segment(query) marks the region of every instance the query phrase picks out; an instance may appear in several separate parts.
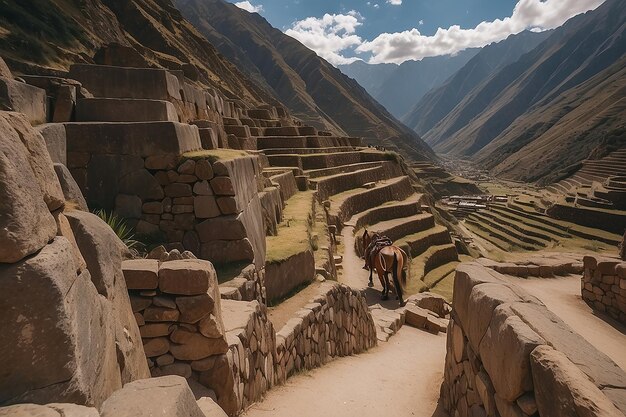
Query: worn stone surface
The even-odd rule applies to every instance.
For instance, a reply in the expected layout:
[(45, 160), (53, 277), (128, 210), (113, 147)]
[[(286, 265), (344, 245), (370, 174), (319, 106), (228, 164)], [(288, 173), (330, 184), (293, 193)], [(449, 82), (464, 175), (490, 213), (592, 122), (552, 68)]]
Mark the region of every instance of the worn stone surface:
[(136, 259), (123, 261), (122, 268), (126, 284), (128, 289), (156, 289), (158, 286), (158, 273), (159, 265), (157, 260), (151, 259)]
[(612, 416), (619, 417), (624, 416), (605, 395), (589, 380), (587, 376), (562, 353), (548, 346), (540, 346), (532, 352), (531, 362), (537, 405), (540, 415), (556, 417), (576, 415), (583, 416)]
[(49, 123), (34, 127), (37, 132), (43, 137), (48, 151), (50, 155), (52, 162), (56, 164), (59, 163), (63, 165), (67, 165), (67, 157), (66, 134), (64, 125), (60, 123)]
[(69, 203), (75, 206), (77, 209), (85, 211), (90, 211), (80, 188), (66, 166), (55, 162), (54, 167), (55, 172), (63, 193), (66, 204)]
[(203, 397), (196, 401), (198, 405), (202, 411), (205, 417), (227, 417), (227, 414), (219, 406), (214, 400), (209, 397)]
[(217, 282), (216, 273), (212, 264), (208, 261), (196, 260), (186, 260), (182, 261), (175, 261), (164, 263), (159, 270), (159, 287), (164, 293), (183, 295), (197, 295), (206, 294), (209, 289), (210, 282)]
[(122, 386), (115, 345), (115, 333), (111, 308), (95, 289), (86, 270), (77, 277), (70, 243), (64, 237), (58, 237), (35, 256), (16, 264), (0, 266), (0, 272), (3, 297), (0, 297), (0, 310), (5, 312), (0, 331), (7, 340), (12, 340), (20, 346), (19, 351), (3, 343), (0, 364), (4, 376), (0, 381), (0, 403), (65, 401), (98, 406), (114, 391)]
[(184, 378), (177, 376), (167, 376), (163, 377), (140, 380), (127, 384), (124, 388), (114, 393), (100, 408), (100, 417), (149, 417), (158, 415), (172, 417), (204, 417), (203, 413), (197, 404), (192, 392)]

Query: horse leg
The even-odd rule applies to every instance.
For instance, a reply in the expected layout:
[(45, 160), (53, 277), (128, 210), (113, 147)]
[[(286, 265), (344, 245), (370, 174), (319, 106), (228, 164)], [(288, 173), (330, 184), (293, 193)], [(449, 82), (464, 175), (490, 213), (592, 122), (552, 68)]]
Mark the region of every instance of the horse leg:
[(374, 266), (371, 266), (370, 264), (370, 269), (369, 280), (368, 287), (370, 287), (370, 288), (374, 286), (373, 281), (373, 276)]
[(386, 284), (386, 299), (390, 298), (389, 297), (390, 288), (391, 284), (389, 278), (389, 272), (387, 271), (385, 271), (384, 277)]
[(388, 298), (388, 286), (384, 278), (384, 272), (382, 268), (377, 268), (377, 272), (382, 286), (381, 297), (382, 300), (387, 300)]
[(397, 254), (394, 253), (394, 257), (392, 271), (392, 275), (397, 296), (396, 299), (400, 301), (400, 306), (404, 306), (402, 287), (399, 278), (399, 273), (402, 273), (401, 267), (398, 261)]

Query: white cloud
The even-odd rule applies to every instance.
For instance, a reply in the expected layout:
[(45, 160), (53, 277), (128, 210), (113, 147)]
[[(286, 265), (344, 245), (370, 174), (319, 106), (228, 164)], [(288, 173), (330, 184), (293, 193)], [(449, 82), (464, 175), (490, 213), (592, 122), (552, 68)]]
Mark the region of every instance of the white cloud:
[(515, 7), (512, 16), (488, 22), (482, 22), (473, 29), (462, 29), (458, 24), (445, 29), (440, 27), (435, 34), (431, 36), (422, 35), (417, 28), (397, 33), (383, 33), (371, 41), (365, 41), (355, 49), (357, 53), (372, 53), (371, 63), (378, 63), (388, 62), (400, 63), (412, 59), (418, 60), (425, 57), (449, 54), (453, 54), (470, 47), (481, 47), (493, 42), (500, 41), (511, 35), (527, 29), (535, 30), (546, 30), (560, 26), (567, 20), (576, 15), (598, 7), (605, 0), (520, 0)]
[[(467, 48), (484, 46), (525, 30), (540, 31), (556, 28), (575, 15), (594, 9), (606, 0), (519, 0), (510, 17), (487, 22), (482, 22), (473, 28), (465, 29), (457, 25), (446, 28), (440, 28), (431, 36), (424, 35), (416, 28), (402, 32), (381, 34), (371, 41), (363, 40), (357, 35), (357, 30), (365, 18), (355, 11), (336, 15), (326, 14), (321, 18), (311, 17), (294, 23), (285, 33), (297, 39), (334, 65), (345, 64), (360, 60), (350, 55), (360, 54), (365, 59), (371, 55), (369, 63), (401, 63), (407, 60), (419, 60), (425, 57), (454, 54)], [(380, 4), (367, 1), (368, 6), (378, 8)], [(403, 0), (387, 0), (388, 3), (400, 4)], [(416, 26), (424, 25), (421, 19)]]
[(387, 0), (387, 4), (388, 3), (392, 5), (402, 5), (402, 0)]
[(345, 14), (326, 14), (321, 18), (310, 17), (303, 20), (297, 21), (293, 24), (291, 28), (285, 31), (286, 34), (298, 40), (322, 57), (335, 65), (351, 63), (358, 58), (347, 58), (339, 53), (353, 48), (362, 44), (362, 39), (356, 35), (357, 26), (361, 26), (364, 19), (358, 12), (353, 10)]
[(246, 0), (247, 1), (242, 1), (234, 3), (235, 5), (236, 6), (251, 13), (259, 13), (263, 11), (263, 6), (261, 5), (256, 5), (258, 6), (253, 5), (250, 1)]

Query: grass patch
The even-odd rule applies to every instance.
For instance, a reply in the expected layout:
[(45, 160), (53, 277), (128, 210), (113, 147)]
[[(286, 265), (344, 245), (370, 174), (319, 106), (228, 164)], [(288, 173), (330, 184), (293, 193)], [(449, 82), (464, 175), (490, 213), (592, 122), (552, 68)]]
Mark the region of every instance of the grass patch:
[(312, 213), (313, 191), (307, 191), (305, 192), (299, 192), (287, 201), (283, 214), (284, 221), (279, 224), (277, 236), (269, 236), (266, 238), (267, 246), (266, 263), (278, 263), (296, 254), (312, 249), (310, 239), (310, 233), (312, 226)]
[(216, 149), (212, 150), (205, 150), (189, 152), (183, 154), (182, 157), (184, 158), (196, 160), (201, 159), (206, 159), (210, 162), (213, 163), (220, 160), (230, 160), (242, 157), (251, 156), (248, 152), (240, 150), (226, 149)]

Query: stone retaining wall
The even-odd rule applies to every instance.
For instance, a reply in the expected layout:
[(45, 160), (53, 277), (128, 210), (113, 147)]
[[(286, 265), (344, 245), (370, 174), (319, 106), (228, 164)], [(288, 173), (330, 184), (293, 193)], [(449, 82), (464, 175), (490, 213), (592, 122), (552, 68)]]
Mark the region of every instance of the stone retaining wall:
[(210, 260), (217, 266), (233, 263), (254, 264), (261, 270), (265, 261), (265, 226), (258, 192), (263, 190), (257, 156), (244, 156), (231, 159), (217, 160), (201, 153), (180, 156), (176, 153), (151, 155), (144, 157), (140, 155), (90, 153), (86, 147), (75, 153), (77, 140), (73, 140), (68, 157), (70, 167), (92, 208), (114, 209), (117, 214), (126, 219), (139, 235), (151, 236), (155, 240), (166, 244), (167, 249), (188, 250), (199, 258)]
[(580, 225), (603, 230), (620, 235), (626, 230), (626, 215), (617, 211), (610, 212), (608, 211), (596, 211), (570, 205), (560, 204), (556, 203), (547, 210), (547, 214), (551, 217), (556, 219), (568, 221)]
[(289, 257), (278, 262), (267, 263), (265, 267), (266, 279), (265, 283), (266, 287), (267, 300), (271, 303), (276, 301), (286, 296), (294, 290), (304, 284), (312, 281), (316, 276), (314, 253), (310, 250), (297, 253)]
[(583, 300), (586, 302), (594, 309), (608, 314), (615, 319), (626, 324), (626, 262), (620, 261), (616, 259), (611, 259), (594, 256), (585, 256), (583, 260), (584, 266), (584, 271), (581, 283), (581, 291)]
[(583, 263), (575, 260), (556, 260), (547, 257), (543, 263), (541, 259), (536, 258), (528, 261), (517, 263), (500, 263), (486, 258), (482, 258), (477, 261), (485, 266), (490, 268), (500, 273), (524, 278), (529, 277), (551, 278), (557, 276), (565, 276), (571, 274), (581, 274), (583, 271)]
[(442, 392), (443, 405), (451, 415), (466, 416), (539, 416), (550, 417), (576, 414), (590, 416), (622, 416), (626, 408), (626, 373), (606, 356), (573, 331), (538, 300), (521, 289), (502, 280), (500, 274), (476, 263), (459, 265), (455, 278), (453, 310), (448, 330), (447, 351)]
[(232, 381), (220, 377), (229, 374), (229, 362), (226, 355), (229, 350), (223, 321), (220, 294), (215, 270), (210, 262), (193, 259), (185, 259), (162, 262), (152, 259), (125, 260), (122, 265), (133, 312), (138, 325), (150, 371), (153, 377), (176, 375), (195, 381), (214, 392), (218, 403), (223, 409), (232, 412), (236, 411), (232, 396), (233, 388)]
[(377, 345), (376, 329), (365, 298), (364, 294), (343, 285), (326, 284), (325, 293), (297, 312), (277, 334), (276, 339), (276, 382), (281, 383), (298, 371), (316, 368), (326, 363), (331, 358), (351, 355), (363, 352)]
[(363, 186), (365, 184), (387, 179), (402, 175), (400, 167), (392, 162), (385, 161), (379, 166), (362, 169), (354, 172), (343, 173), (332, 175), (320, 180), (312, 181), (316, 186), (319, 201), (323, 201), (327, 199), (331, 196), (349, 190)]

